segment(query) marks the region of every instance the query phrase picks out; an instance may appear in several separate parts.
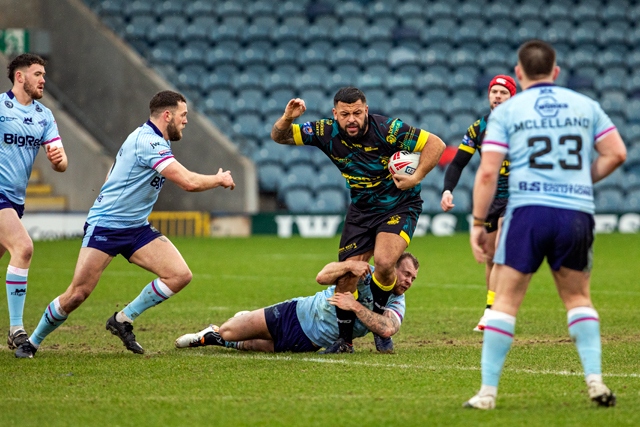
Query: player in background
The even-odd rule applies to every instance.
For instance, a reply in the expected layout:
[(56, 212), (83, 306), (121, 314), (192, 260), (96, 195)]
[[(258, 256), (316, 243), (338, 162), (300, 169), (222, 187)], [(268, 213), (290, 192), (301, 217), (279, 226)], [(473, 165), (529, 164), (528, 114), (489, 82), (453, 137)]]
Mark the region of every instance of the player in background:
[(27, 290), (28, 274), (33, 254), (33, 243), (27, 231), (20, 220), (23, 216), (27, 184), (32, 171), (33, 163), (42, 145), (54, 171), (65, 172), (68, 162), (52, 112), (37, 100), (42, 98), (45, 82), (45, 60), (34, 54), (22, 54), (13, 59), (8, 66), (8, 76), (13, 86), (8, 92), (0, 94), (0, 132), (2, 139), (0, 146), (0, 225), (0, 258), (8, 250), (10, 257), (6, 277), (6, 288), (10, 325), (7, 340), (10, 349), (15, 349), (28, 339), (23, 324), (23, 313)]
[(85, 225), (84, 236), (72, 282), (65, 292), (49, 304), (33, 334), (15, 352), (17, 358), (32, 358), (44, 339), (64, 322), (72, 311), (79, 307), (94, 290), (102, 273), (116, 255), (121, 254), (129, 261), (157, 275), (131, 303), (108, 319), (106, 328), (121, 339), (127, 349), (141, 355), (145, 351), (135, 339), (132, 323), (144, 311), (166, 300), (181, 290), (191, 281), (192, 273), (177, 248), (165, 237), (149, 224), (148, 217), (167, 178), (184, 190), (196, 192), (218, 187), (231, 188), (235, 186), (230, 172), (220, 169), (216, 175), (201, 175), (188, 170), (173, 157), (170, 142), (180, 140), (187, 121), (187, 104), (183, 95), (170, 91), (161, 91), (150, 100), (150, 119), (131, 133), (122, 145), (106, 180), (89, 214)]
[[(324, 285), (333, 284), (345, 274), (350, 274), (357, 278), (358, 300), (350, 293), (335, 293), (335, 285), (312, 296), (293, 299), (231, 318), (220, 327), (212, 325), (197, 333), (183, 335), (176, 340), (175, 347), (180, 348), (215, 345), (247, 351), (280, 352), (313, 352), (333, 344), (338, 337), (338, 326), (335, 320), (335, 307), (356, 313), (357, 319), (354, 324), (353, 338), (364, 336), (370, 331), (384, 338), (389, 338), (398, 332), (405, 315), (405, 293), (412, 285), (417, 275), (419, 267), (418, 259), (406, 251), (399, 259), (395, 268), (398, 279), (388, 300), (383, 315), (372, 312), (373, 302), (371, 291), (372, 268), (368, 262), (354, 260), (327, 264), (318, 274), (316, 278), (317, 282)], [(390, 353), (393, 349), (387, 349), (382, 352)]]
[[(374, 301), (374, 313), (382, 313), (388, 298), (396, 283), (395, 264), (410, 242), (422, 209), (422, 201), (420, 197), (420, 182), (438, 162), (446, 145), (439, 137), (424, 130), (407, 125), (399, 119), (369, 113), (365, 93), (354, 87), (346, 87), (338, 90), (334, 97), (333, 119), (325, 119), (298, 124), (292, 123), (307, 110), (304, 100), (297, 98), (289, 101), (282, 117), (275, 122), (271, 132), (272, 139), (279, 144), (316, 146), (326, 154), (337, 167), (345, 178), (351, 194), (351, 200), (345, 220), (338, 253), (339, 261), (352, 260), (369, 261), (373, 255), (375, 270), (372, 279), (372, 293)], [(338, 340), (323, 353), (353, 353), (352, 339), (355, 314), (351, 311), (336, 308), (340, 333)], [(391, 175), (387, 168), (389, 158), (396, 152), (401, 151), (421, 152), (420, 161), (414, 174), (410, 176)], [(348, 277), (339, 279), (336, 285), (336, 293), (356, 292), (357, 277)], [(392, 348), (393, 342), (375, 337), (377, 349)]]
[[(476, 151), (481, 155), (482, 151), (482, 143), (485, 133), (489, 113), (472, 124), (468, 129), (452, 161), (447, 168), (444, 179), (444, 187), (441, 202), (442, 209), (446, 212), (450, 210), (455, 206), (453, 202), (453, 192), (460, 178), (462, 171), (469, 162)], [(495, 196), (489, 211), (485, 225), (487, 233), (488, 247), (494, 248), (497, 240), (504, 215), (508, 198), (508, 184), (509, 162), (506, 158), (501, 168)], [(516, 94), (516, 83), (512, 77), (505, 75), (496, 75), (488, 85), (488, 97), (491, 110)], [(485, 313), (491, 308), (495, 295), (494, 288), (490, 281), (491, 272), (493, 267), (493, 249), (487, 255), (485, 274), (487, 293)], [(484, 314), (473, 331), (482, 332), (486, 323)]]
[(494, 261), (496, 292), (494, 304), (486, 317), (482, 353), (482, 385), (480, 391), (463, 406), (481, 409), (494, 409), (500, 375), (514, 336), (516, 316), (532, 276), (546, 257), (560, 296), (566, 308), (569, 333), (575, 344), (583, 366), (589, 398), (601, 406), (615, 406), (615, 396), (603, 382), (601, 367), (601, 349), (599, 316), (590, 299), (590, 275), (594, 234), (594, 215), (593, 184), (606, 177), (626, 160), (626, 149), (618, 131), (597, 102), (574, 91), (553, 85), (560, 71), (556, 63), (555, 50), (545, 42), (533, 39), (519, 47), (515, 73), (523, 92), (496, 108), (491, 114), (483, 144), (483, 154), (474, 185), (473, 224), (470, 239), (473, 254), (478, 262), (484, 262), (489, 250), (484, 225), (495, 190), (500, 168), (506, 156), (510, 159), (509, 201)]

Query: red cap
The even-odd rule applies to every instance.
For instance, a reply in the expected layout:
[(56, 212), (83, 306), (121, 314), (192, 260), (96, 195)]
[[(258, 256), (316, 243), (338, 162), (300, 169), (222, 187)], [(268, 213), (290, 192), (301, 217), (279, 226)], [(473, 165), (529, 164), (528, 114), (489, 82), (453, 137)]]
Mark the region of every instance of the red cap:
[(511, 77), (507, 75), (496, 75), (491, 81), (488, 87), (489, 92), (494, 85), (500, 85), (506, 88), (510, 92), (510, 96), (513, 97), (516, 93), (516, 85), (515, 80)]

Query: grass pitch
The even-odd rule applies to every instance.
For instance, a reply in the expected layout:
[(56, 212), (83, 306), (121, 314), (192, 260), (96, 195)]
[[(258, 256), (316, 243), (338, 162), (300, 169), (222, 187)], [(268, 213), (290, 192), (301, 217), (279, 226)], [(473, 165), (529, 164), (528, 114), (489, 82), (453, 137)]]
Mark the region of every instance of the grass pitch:
[[(197, 426), (202, 425), (295, 426), (503, 426), (587, 426), (640, 425), (639, 315), (640, 235), (597, 235), (591, 295), (602, 319), (604, 380), (618, 394), (618, 407), (606, 409), (593, 407), (588, 400), (578, 356), (568, 336), (565, 311), (557, 295), (546, 265), (535, 275), (518, 318), (515, 341), (504, 368), (496, 410), (485, 412), (461, 409), (462, 403), (480, 387), (480, 358), (482, 335), (471, 331), (483, 311), (485, 299), (484, 266), (474, 263), (465, 233), (451, 237), (418, 237), (409, 248), (422, 262), (418, 278), (407, 295), (407, 317), (395, 340), (396, 355), (376, 354), (371, 335), (355, 341), (355, 355), (280, 354), (243, 353), (220, 348), (173, 349), (173, 339), (186, 332), (196, 332), (210, 323), (219, 324), (239, 310), (258, 308), (296, 296), (311, 295), (322, 288), (313, 280), (324, 264), (336, 259), (337, 239), (255, 237), (247, 239), (173, 239), (195, 274), (192, 282), (183, 292), (143, 314), (135, 323), (136, 336), (147, 352), (143, 357), (126, 351), (119, 340), (104, 329), (107, 318), (135, 297), (154, 276), (118, 257), (107, 269), (94, 293), (64, 324), (44, 341), (34, 360), (17, 360), (5, 346), (0, 352), (0, 426)], [(48, 303), (65, 289), (72, 277), (80, 240), (35, 243), (24, 321), (29, 333), (34, 329)], [(0, 319), (5, 331), (9, 322), (5, 302), (0, 303)], [(7, 254), (0, 261), (0, 272), (6, 271)]]

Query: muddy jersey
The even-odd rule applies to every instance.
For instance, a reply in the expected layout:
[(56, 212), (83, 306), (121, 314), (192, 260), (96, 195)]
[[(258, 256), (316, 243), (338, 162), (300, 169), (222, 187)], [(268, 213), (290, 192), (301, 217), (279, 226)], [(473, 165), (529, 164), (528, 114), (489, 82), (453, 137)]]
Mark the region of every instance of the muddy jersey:
[(398, 151), (422, 152), (429, 135), (427, 131), (407, 125), (399, 119), (372, 114), (368, 118), (369, 124), (367, 132), (360, 138), (355, 140), (344, 135), (339, 129), (338, 122), (332, 119), (325, 119), (292, 125), (294, 140), (297, 145), (308, 145), (317, 147), (325, 153), (338, 168), (346, 180), (346, 184), (350, 191), (352, 204), (362, 210), (384, 212), (410, 200), (420, 200), (420, 185), (404, 191), (397, 188), (388, 169), (389, 158)]
[[(461, 143), (458, 148), (473, 155), (477, 150), (480, 156), (482, 151), (482, 145), (485, 135), (489, 113), (472, 124), (468, 129)], [(508, 198), (509, 192), (509, 185), (508, 181), (509, 171), (509, 160), (505, 159), (502, 164), (498, 181), (495, 198)]]

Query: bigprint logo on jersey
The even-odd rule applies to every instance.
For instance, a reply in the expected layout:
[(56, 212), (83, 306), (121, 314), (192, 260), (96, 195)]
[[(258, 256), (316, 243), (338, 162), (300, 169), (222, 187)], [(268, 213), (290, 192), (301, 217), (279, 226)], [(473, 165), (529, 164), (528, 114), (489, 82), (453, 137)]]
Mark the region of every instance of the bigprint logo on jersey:
[(536, 101), (534, 108), (535, 110), (541, 117), (548, 118), (556, 117), (560, 109), (564, 109), (568, 108), (568, 104), (564, 103), (558, 103), (554, 97), (550, 95), (544, 95), (539, 97)]
[(9, 134), (5, 133), (3, 136), (3, 142), (7, 144), (14, 144), (20, 147), (25, 147), (23, 146), (32, 147), (36, 149), (39, 149), (41, 141), (41, 139), (30, 135), (26, 135), (26, 136), (14, 134)]

